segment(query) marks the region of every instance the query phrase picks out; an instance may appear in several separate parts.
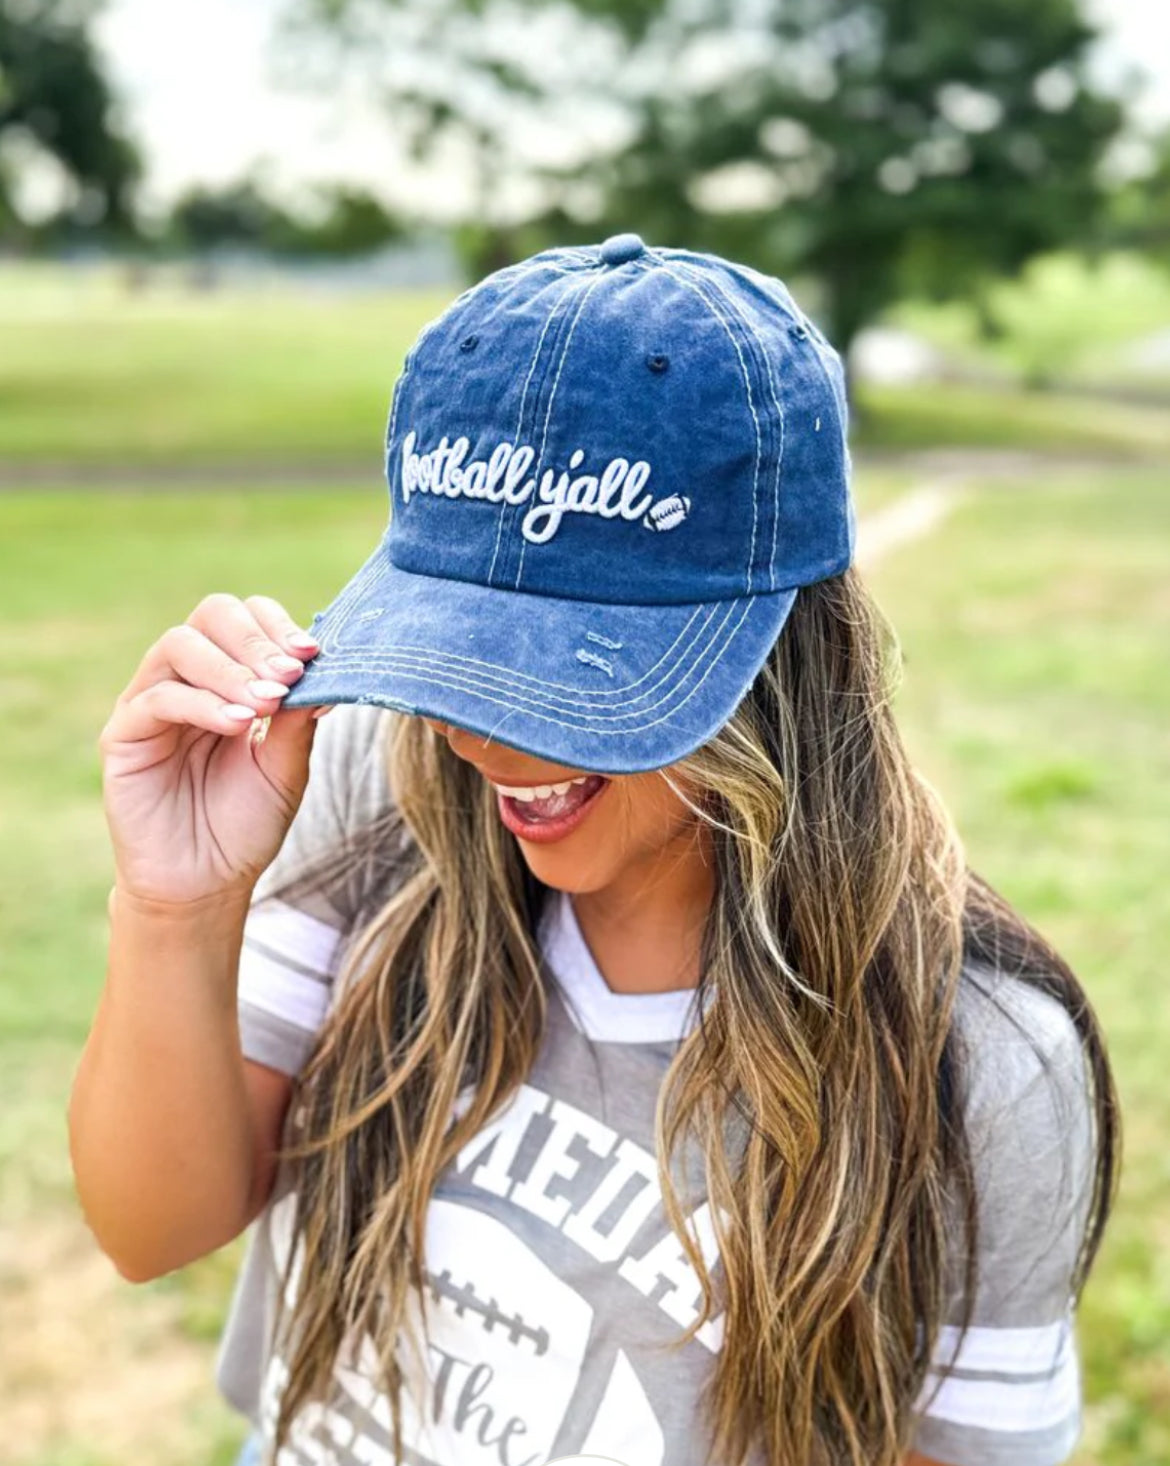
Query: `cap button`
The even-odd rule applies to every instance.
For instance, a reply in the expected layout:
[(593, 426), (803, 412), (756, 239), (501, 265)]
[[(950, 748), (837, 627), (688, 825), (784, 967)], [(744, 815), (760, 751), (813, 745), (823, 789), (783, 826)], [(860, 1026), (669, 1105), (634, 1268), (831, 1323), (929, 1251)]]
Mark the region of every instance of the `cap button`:
[(646, 252), (646, 245), (637, 233), (624, 233), (607, 238), (600, 247), (600, 259), (605, 265), (616, 266), (632, 260)]

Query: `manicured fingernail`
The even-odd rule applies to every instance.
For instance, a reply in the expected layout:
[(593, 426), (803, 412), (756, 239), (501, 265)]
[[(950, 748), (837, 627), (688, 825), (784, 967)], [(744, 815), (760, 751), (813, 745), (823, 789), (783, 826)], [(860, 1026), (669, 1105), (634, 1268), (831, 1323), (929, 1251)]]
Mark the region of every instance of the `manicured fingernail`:
[(249, 721), (256, 716), (255, 710), (240, 704), (227, 704), (222, 707), (221, 711), (224, 716), (240, 721)]
[(316, 649), (319, 644), (309, 633), (299, 631), (288, 634), (287, 639), (290, 645), (300, 647), (307, 650)]
[(303, 670), (303, 664), (299, 659), (281, 654), (267, 658), (267, 666), (276, 673), (299, 672)]
[(290, 689), (282, 684), (276, 682), (259, 679), (249, 682), (248, 689), (255, 697), (267, 699), (269, 698), (284, 697)]

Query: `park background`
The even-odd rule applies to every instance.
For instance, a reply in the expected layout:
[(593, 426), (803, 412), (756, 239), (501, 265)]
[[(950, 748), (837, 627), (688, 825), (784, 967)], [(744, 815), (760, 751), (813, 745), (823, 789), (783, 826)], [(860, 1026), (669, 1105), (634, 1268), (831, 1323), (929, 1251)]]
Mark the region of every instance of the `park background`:
[(380, 454), (390, 391), (412, 336), (471, 278), (544, 245), (637, 229), (651, 243), (714, 249), (780, 275), (850, 357), (862, 562), (903, 647), (898, 713), (915, 758), (955, 811), (972, 862), (1056, 944), (1082, 979), (1105, 1027), (1126, 1113), (1125, 1164), (1118, 1206), (1079, 1314), (1087, 1412), (1076, 1466), (1170, 1464), (1170, 1150), (1167, 854), (1170, 843), (1170, 489), (1170, 18), (1147, 0), (735, 0), (169, 0), (0, 0), (0, 1051), (0, 1461), (10, 1466), (230, 1466), (245, 1428), (215, 1393), (211, 1362), (244, 1241), (152, 1284), (131, 1286), (96, 1249), (71, 1191), (65, 1116), (69, 1086), (103, 978), (110, 865), (96, 736), (146, 646), (211, 590), (273, 593), (304, 623), (334, 595), (379, 538), (388, 513)]

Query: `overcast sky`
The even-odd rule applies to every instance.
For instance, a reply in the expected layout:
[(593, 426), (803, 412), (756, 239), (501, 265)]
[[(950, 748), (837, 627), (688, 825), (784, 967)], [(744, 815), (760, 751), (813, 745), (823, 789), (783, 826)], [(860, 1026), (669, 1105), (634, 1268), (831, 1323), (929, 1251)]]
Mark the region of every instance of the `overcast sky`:
[[(391, 196), (409, 186), (430, 209), (456, 204), (461, 185), (457, 166), (412, 173), (394, 149), (389, 127), (356, 98), (292, 96), (278, 86), (274, 76), (272, 33), (282, 0), (109, 0), (97, 33), (128, 111), (131, 129), (145, 149), (150, 196), (162, 203), (192, 181), (219, 183), (239, 177), (253, 162), (266, 164), (270, 178), (285, 188), (316, 180), (352, 179), (379, 188), (392, 176)], [(1102, 80), (1116, 85), (1129, 67), (1141, 67), (1151, 80), (1139, 107), (1143, 121), (1170, 122), (1170, 6), (1163, 0), (1090, 0), (1090, 8), (1108, 31), (1096, 64)]]

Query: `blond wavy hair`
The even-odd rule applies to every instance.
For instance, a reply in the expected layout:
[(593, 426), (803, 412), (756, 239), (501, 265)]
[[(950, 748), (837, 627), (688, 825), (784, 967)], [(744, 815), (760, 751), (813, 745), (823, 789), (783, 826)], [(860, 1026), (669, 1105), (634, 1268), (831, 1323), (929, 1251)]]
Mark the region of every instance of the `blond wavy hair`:
[[(703, 1021), (678, 1045), (657, 1099), (656, 1144), (665, 1210), (700, 1279), (704, 1306), (680, 1342), (722, 1311), (725, 1327), (703, 1402), (713, 1461), (738, 1466), (757, 1448), (770, 1466), (898, 1466), (948, 1298), (948, 1259), (959, 1244), (967, 1327), (976, 1278), (977, 1209), (963, 1114), (963, 1055), (952, 1018), (957, 989), (983, 963), (1055, 996), (1076, 1023), (1086, 1062), (1097, 1138), (1086, 1224), (1073, 1282), (1079, 1299), (1113, 1202), (1119, 1143), (1117, 1098), (1099, 1025), (1077, 979), (1048, 943), (970, 868), (947, 810), (907, 757), (890, 705), (901, 667), (897, 639), (855, 569), (800, 590), (793, 611), (747, 695), (715, 738), (664, 775), (711, 830), (718, 879), (700, 950)], [(391, 716), (385, 752), (394, 808), (324, 858), (314, 880), (343, 879), (360, 861), (383, 861), (382, 889), (349, 949), (337, 1001), (293, 1096), (302, 1123), (280, 1152), (296, 1173), (295, 1241), (308, 1279), (282, 1325), (289, 1371), (276, 1426), (277, 1448), (308, 1401), (328, 1398), (335, 1358), (350, 1331), (373, 1338), (401, 1455), (403, 1370), (397, 1353), (412, 1291), (422, 1288), (426, 1210), (440, 1173), (528, 1076), (545, 1029), (546, 989), (534, 933), (545, 889), (527, 868), (514, 838), (500, 823), (491, 786), (420, 719)], [(686, 1223), (671, 1161), (692, 1143), (702, 1158), (721, 1261), (709, 1271)], [(729, 1118), (742, 1138), (729, 1145)]]

